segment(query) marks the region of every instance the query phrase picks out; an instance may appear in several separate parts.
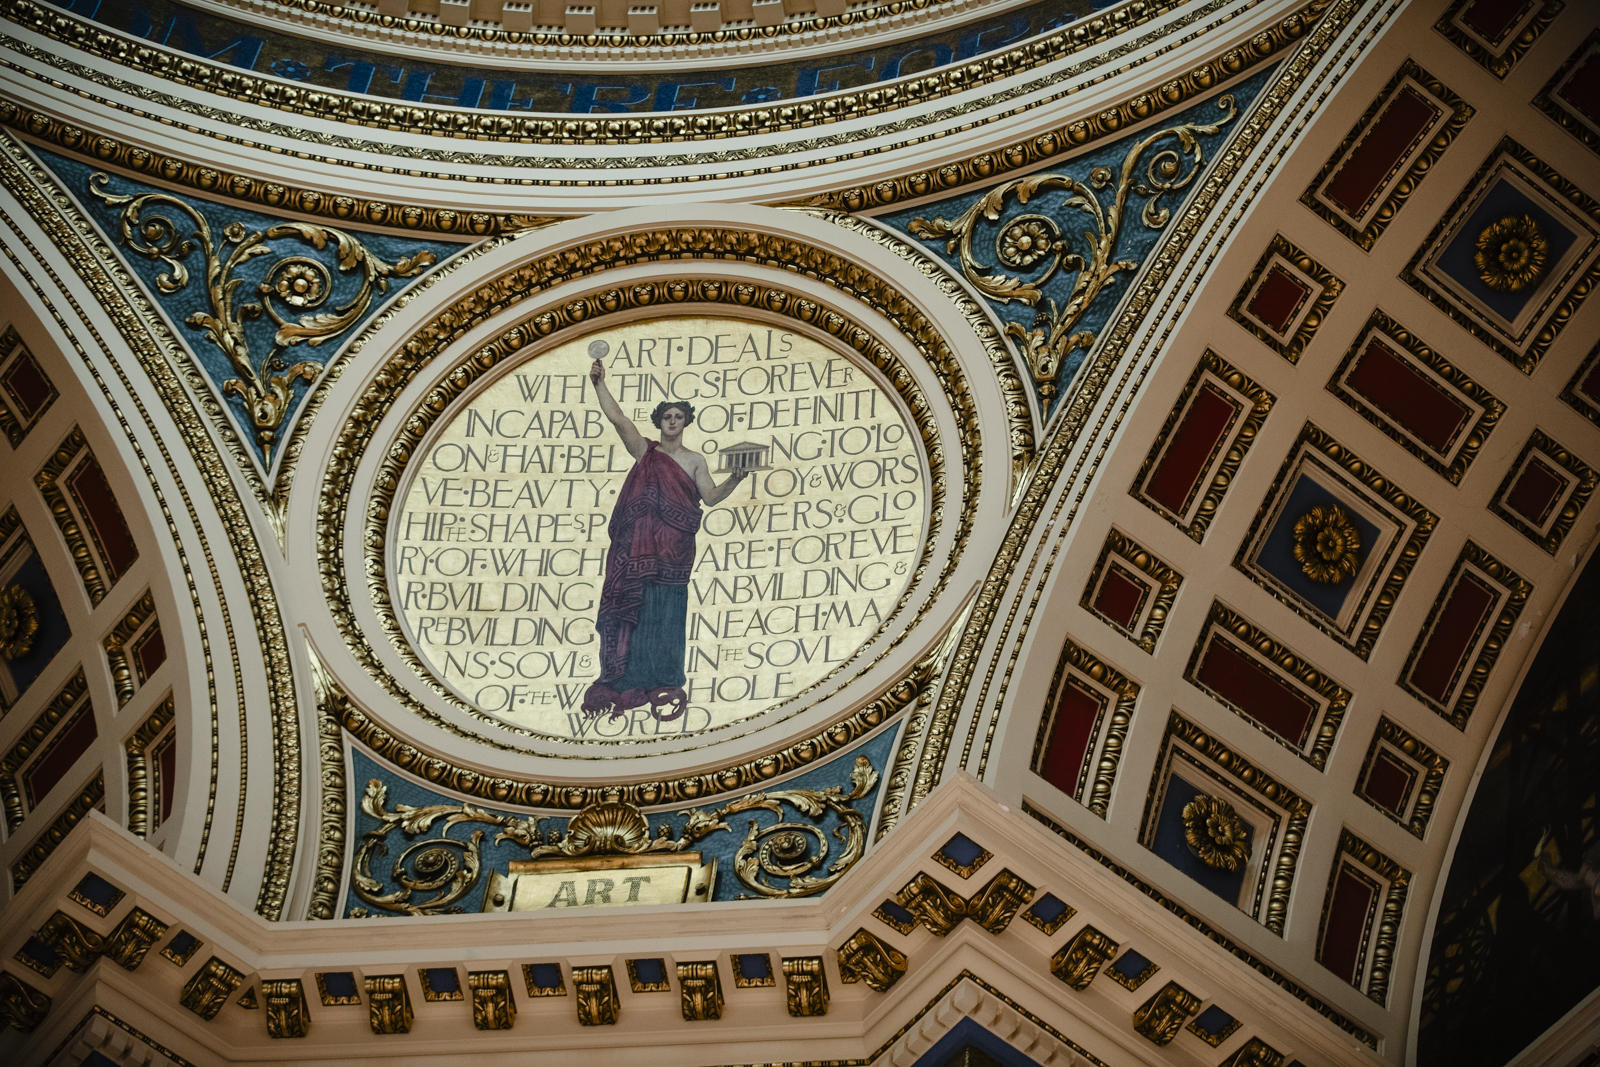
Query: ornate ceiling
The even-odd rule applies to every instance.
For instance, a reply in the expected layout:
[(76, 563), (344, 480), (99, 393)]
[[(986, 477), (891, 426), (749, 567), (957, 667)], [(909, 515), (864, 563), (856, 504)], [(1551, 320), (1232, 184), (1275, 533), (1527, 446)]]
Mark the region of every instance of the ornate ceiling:
[[(0, 53), (0, 422), (13, 457), (0, 524), (0, 862), (7, 871), (0, 1046), (22, 1063), (456, 1059), (466, 1043), (525, 1062), (792, 1063), (1221, 1064), (1593, 1063), (1594, 691), (1590, 504), (1600, 477), (1599, 271), (1600, 21), (1561, 0), (932, 3), (623, 5), (8, 1)], [(1514, 1001), (1489, 1043), (1459, 1036)]]

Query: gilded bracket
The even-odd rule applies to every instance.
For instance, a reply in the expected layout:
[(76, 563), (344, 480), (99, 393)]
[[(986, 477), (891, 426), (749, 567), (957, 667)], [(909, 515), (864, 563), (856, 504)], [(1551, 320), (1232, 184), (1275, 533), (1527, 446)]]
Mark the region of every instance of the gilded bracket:
[(905, 974), (908, 964), (906, 955), (862, 927), (837, 949), (841, 981), (848, 983), (863, 981), (877, 992), (886, 992)]
[(1091, 926), (1086, 925), (1065, 945), (1051, 957), (1050, 972), (1074, 989), (1080, 991), (1087, 990), (1102, 966), (1118, 953), (1119, 943)]
[(1136, 1031), (1157, 1045), (1164, 1046), (1172, 1042), (1190, 1015), (1200, 1008), (1201, 998), (1174, 982), (1169, 982), (1133, 1014), (1133, 1024)]
[(0, 1022), (24, 1033), (31, 1032), (41, 1023), (51, 1007), (52, 999), (8, 971), (0, 971)]
[(184, 986), (180, 998), (180, 1005), (207, 1021), (215, 1018), (228, 998), (243, 981), (244, 975), (214, 955)]
[(921, 871), (896, 895), (896, 902), (914, 914), (923, 925), (937, 936), (944, 937), (965, 918), (970, 918), (991, 933), (999, 934), (1005, 930), (1022, 905), (1030, 901), (1036, 889), (1006, 868), (998, 873), (968, 900)]
[(572, 967), (572, 972), (578, 1021), (584, 1026), (607, 1025), (616, 1025), (620, 1011), (619, 997), (611, 966)]
[(413, 1009), (403, 974), (376, 976), (365, 976), (364, 981), (369, 1007), (369, 1021), (372, 1032), (379, 1035), (387, 1034), (408, 1033), (414, 1018)]
[(36, 937), (45, 944), (74, 972), (83, 973), (105, 950), (106, 938), (90, 929), (58, 910), (38, 930)]
[(261, 983), (261, 999), (264, 1004), (268, 1035), (272, 1038), (297, 1038), (307, 1036), (311, 1024), (307, 1000), (301, 979), (264, 979)]
[(781, 963), (786, 982), (786, 995), (788, 1011), (791, 1016), (808, 1017), (825, 1015), (829, 1005), (829, 992), (821, 957), (782, 958)]
[(469, 971), (468, 984), (471, 990), (474, 1026), (480, 1030), (509, 1030), (514, 1025), (517, 1008), (511, 990), (509, 973), (503, 971)]
[(715, 960), (697, 962), (681, 962), (676, 965), (682, 1001), (682, 1016), (687, 1021), (706, 1021), (720, 1018), (725, 1001)]

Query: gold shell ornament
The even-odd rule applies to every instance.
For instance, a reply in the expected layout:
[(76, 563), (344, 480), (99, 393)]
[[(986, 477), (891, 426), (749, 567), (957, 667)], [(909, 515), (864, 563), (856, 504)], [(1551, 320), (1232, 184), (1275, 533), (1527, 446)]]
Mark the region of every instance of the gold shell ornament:
[(10, 661), (26, 656), (31, 649), (39, 625), (36, 607), (30, 594), (19, 585), (13, 584), (0, 591), (0, 658)]
[(1548, 260), (1548, 242), (1536, 220), (1528, 214), (1505, 216), (1485, 228), (1478, 237), (1474, 261), (1484, 284), (1497, 291), (1515, 293), (1524, 289), (1538, 280), (1545, 271)]
[(1181, 814), (1185, 828), (1185, 837), (1190, 851), (1210, 868), (1231, 873), (1238, 870), (1249, 858), (1248, 836), (1249, 829), (1230, 804), (1223, 799), (1201, 794), (1185, 805)]
[(1309, 579), (1322, 584), (1334, 584), (1354, 577), (1359, 567), (1362, 547), (1360, 534), (1338, 505), (1316, 505), (1298, 519), (1294, 526), (1293, 556)]

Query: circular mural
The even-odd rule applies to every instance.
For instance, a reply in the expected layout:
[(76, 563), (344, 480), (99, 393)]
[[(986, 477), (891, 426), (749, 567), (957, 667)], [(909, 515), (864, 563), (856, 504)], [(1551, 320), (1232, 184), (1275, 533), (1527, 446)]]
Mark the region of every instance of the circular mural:
[(450, 411), (410, 463), (389, 524), (388, 591), (410, 644), (438, 680), (476, 709), (520, 728), (570, 739), (635, 740), (692, 733), (745, 719), (793, 699), (841, 665), (882, 627), (914, 572), (926, 529), (928, 470), (898, 399), (857, 362), (810, 336), (781, 326), (729, 318), (676, 316), (645, 320), (593, 332), (510, 367)]

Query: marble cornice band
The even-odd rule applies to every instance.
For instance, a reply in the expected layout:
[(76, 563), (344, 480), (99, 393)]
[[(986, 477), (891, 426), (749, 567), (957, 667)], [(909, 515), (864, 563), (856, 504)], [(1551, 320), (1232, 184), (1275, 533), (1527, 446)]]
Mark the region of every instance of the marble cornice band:
[[(406, 101), (391, 101), (260, 77), (232, 67), (152, 47), (97, 29), (93, 24), (30, 0), (0, 0), (0, 18), (96, 57), (112, 61), (137, 73), (234, 99), (305, 116), (418, 135), (531, 144), (574, 146), (652, 144), (751, 137), (809, 128), (889, 112), (1016, 77), (1106, 41), (1182, 5), (1170, 1), (1118, 10), (1121, 20), (1108, 17), (1074, 23), (1044, 38), (900, 83), (801, 100), (779, 106), (682, 115), (648, 115), (611, 119), (544, 116), (517, 117), (497, 112), (434, 107)], [(1332, 0), (1313, 0), (1255, 39), (1286, 42), (1300, 37)], [(1214, 0), (1156, 33), (1163, 37), (1218, 12), (1224, 0)], [(1126, 14), (1141, 7), (1150, 13), (1136, 20)]]
[[(280, 211), (410, 231), (481, 237), (518, 232), (561, 221), (557, 217), (456, 209), (360, 197), (346, 193), (332, 194), (219, 168), (155, 150), (107, 134), (90, 131), (14, 101), (0, 100), (0, 124), (73, 155), (173, 185)], [(1245, 43), (1152, 90), (1003, 149), (976, 154), (939, 167), (867, 186), (856, 186), (803, 199), (800, 203), (849, 212), (869, 210), (998, 178), (1112, 136), (1234, 82), (1299, 40), (1332, 1), (1315, 0)], [(546, 184), (589, 184), (585, 182), (551, 182)], [(431, 178), (460, 178), (436, 173)], [(680, 179), (649, 179), (650, 183)]]

